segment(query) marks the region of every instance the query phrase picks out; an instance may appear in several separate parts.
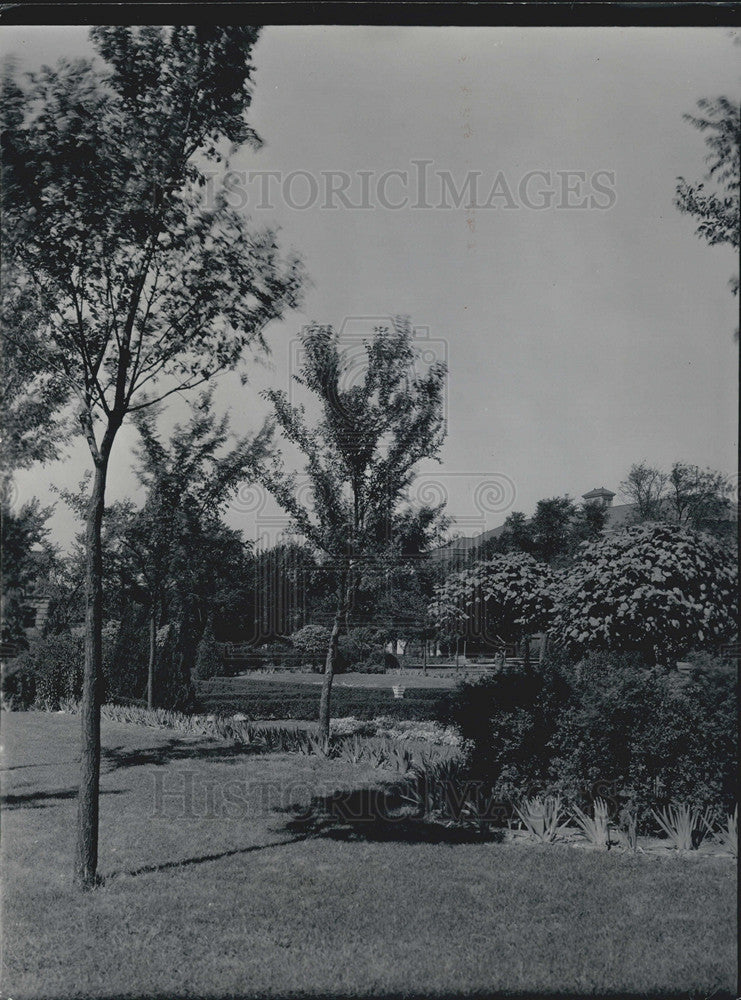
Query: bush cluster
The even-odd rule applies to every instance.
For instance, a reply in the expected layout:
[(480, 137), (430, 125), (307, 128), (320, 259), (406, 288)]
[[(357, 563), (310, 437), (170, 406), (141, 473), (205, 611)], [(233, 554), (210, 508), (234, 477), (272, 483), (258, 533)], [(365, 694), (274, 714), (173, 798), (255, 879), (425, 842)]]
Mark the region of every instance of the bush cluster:
[(65, 635), (42, 638), (8, 664), (3, 673), (3, 699), (10, 709), (24, 710), (34, 706), (57, 710), (62, 702), (80, 699), (82, 690), (84, 650), (82, 637)]
[(648, 666), (635, 655), (590, 654), (576, 665), (552, 662), (536, 668), (508, 670), (486, 679), (461, 685), (453, 698), (452, 717), (466, 743), (466, 767), (470, 776), (483, 782), (498, 800), (510, 800), (542, 792), (557, 793), (574, 804), (585, 805), (599, 796), (608, 802), (615, 817), (623, 810), (633, 813), (644, 826), (650, 822), (652, 810), (680, 801), (725, 812), (733, 810), (736, 766), (736, 670), (718, 659), (707, 662), (688, 677)]
[[(4, 704), (14, 710), (26, 710), (34, 707), (56, 710), (64, 703), (81, 698), (84, 661), (84, 640), (82, 636), (63, 633), (49, 635), (35, 641), (30, 648), (9, 662), (3, 669), (2, 696)], [(103, 662), (101, 699), (126, 703), (142, 701), (146, 695), (149, 651), (146, 628), (142, 628), (135, 618), (125, 617), (121, 623), (108, 623), (103, 630)], [(160, 707), (191, 712), (195, 703), (191, 676), (194, 644), (183, 630), (170, 630), (158, 652), (154, 689), (155, 703)]]

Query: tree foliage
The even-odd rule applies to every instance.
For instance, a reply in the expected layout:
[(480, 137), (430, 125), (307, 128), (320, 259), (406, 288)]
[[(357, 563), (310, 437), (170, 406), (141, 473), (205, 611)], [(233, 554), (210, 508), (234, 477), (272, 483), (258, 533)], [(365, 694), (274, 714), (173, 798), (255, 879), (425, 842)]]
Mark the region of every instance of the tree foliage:
[(42, 508), (38, 500), (34, 499), (20, 506), (17, 512), (13, 510), (7, 500), (2, 498), (0, 512), (0, 545), (2, 574), (0, 595), (2, 600), (2, 641), (7, 642), (24, 642), (30, 611), (29, 600), (37, 585), (48, 578), (58, 562), (58, 554), (50, 542), (47, 524), (53, 508)]
[[(699, 115), (684, 115), (687, 121), (704, 134), (708, 151), (706, 159), (709, 168), (704, 181), (692, 184), (680, 177), (677, 182), (675, 203), (681, 212), (691, 215), (697, 222), (697, 235), (711, 245), (727, 244), (738, 252), (741, 227), (739, 193), (741, 182), (741, 105), (725, 97), (703, 99), (698, 102)], [(733, 294), (738, 296), (739, 278), (735, 273), (730, 282)], [(706, 182), (714, 184), (714, 190), (706, 189)]]
[(556, 605), (551, 628), (554, 642), (574, 654), (602, 650), (641, 653), (649, 662), (670, 663), (693, 649), (707, 647), (731, 637), (736, 626), (736, 596), (737, 576), (735, 563), (726, 550), (710, 538), (681, 527), (652, 523), (631, 527), (584, 546), (579, 560), (564, 576), (556, 592)]
[(313, 624), (309, 624), (304, 626), (291, 635), (291, 643), (304, 662), (308, 662), (314, 668), (323, 661), (326, 655), (330, 639), (330, 630), (325, 626)]
[(391, 328), (378, 328), (364, 344), (365, 364), (361, 379), (353, 379), (338, 334), (329, 326), (312, 325), (301, 333), (305, 360), (295, 380), (319, 405), (320, 417), (313, 428), (307, 424), (305, 407), (292, 404), (284, 391), (267, 392), (281, 435), (305, 457), (306, 488), (299, 489), (298, 473), (288, 473), (280, 457), (254, 471), (290, 517), (293, 529), (324, 556), (326, 567), (336, 579), (334, 620), (328, 647), (319, 722), (328, 737), (330, 692), (341, 629), (348, 629), (354, 598), (371, 581), (391, 571), (408, 552), (409, 540), (432, 539), (439, 531), (442, 508), (412, 510), (405, 499), (418, 463), (425, 458), (436, 458), (445, 433), (442, 405), (445, 371), (441, 364), (433, 365), (426, 374), (415, 374), (415, 354), (409, 320), (398, 318)]
[(491, 640), (500, 637), (505, 640), (518, 639), (548, 627), (553, 606), (554, 574), (547, 564), (538, 561), (527, 553), (514, 553), (494, 555), (490, 560), (475, 563), (472, 567), (451, 575), (436, 590), (429, 612), (441, 633), (473, 635)]
[(711, 469), (676, 461), (668, 473), (642, 462), (632, 466), (626, 478), (621, 484), (621, 492), (635, 505), (634, 520), (639, 523), (646, 521), (660, 521), (690, 528), (696, 531), (706, 531), (727, 539), (732, 535), (734, 526), (730, 517), (731, 503), (731, 485), (726, 475)]

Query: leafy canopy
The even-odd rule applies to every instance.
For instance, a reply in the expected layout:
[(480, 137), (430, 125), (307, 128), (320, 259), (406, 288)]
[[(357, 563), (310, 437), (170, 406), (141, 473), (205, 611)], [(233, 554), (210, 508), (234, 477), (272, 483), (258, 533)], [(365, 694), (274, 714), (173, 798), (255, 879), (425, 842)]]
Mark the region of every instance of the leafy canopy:
[(702, 648), (731, 637), (736, 626), (737, 570), (731, 554), (708, 536), (669, 524), (651, 523), (628, 528), (584, 545), (580, 558), (571, 570), (566, 573), (558, 589), (552, 631), (555, 643), (578, 655), (590, 651), (640, 652), (649, 661), (670, 662), (696, 648)]

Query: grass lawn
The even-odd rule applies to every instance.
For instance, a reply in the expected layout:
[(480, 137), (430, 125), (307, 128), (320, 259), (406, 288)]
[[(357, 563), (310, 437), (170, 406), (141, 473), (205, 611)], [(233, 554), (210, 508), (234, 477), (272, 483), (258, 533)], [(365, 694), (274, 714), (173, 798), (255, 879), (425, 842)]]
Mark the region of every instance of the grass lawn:
[(74, 830), (79, 718), (60, 714), (3, 714), (4, 760), (2, 834), (3, 888), (3, 997), (125, 997), (186, 998), (319, 996), (432, 997), (641, 995), (652, 998), (733, 991), (735, 983), (735, 866), (729, 858), (650, 857), (595, 853), (556, 845), (525, 847), (504, 843), (429, 843), (399, 836), (346, 838), (290, 832), (287, 809), (335, 788), (358, 788), (379, 782), (379, 771), (312, 757), (242, 754), (211, 740), (104, 721), (100, 869), (105, 882), (91, 894), (77, 895), (70, 885)]

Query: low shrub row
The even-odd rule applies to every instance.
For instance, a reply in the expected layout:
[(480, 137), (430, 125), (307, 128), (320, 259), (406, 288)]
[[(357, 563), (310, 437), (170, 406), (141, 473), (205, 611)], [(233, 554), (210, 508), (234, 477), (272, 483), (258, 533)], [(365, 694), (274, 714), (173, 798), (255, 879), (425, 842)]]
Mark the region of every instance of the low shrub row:
[[(319, 697), (319, 685), (265, 681), (245, 681), (239, 685), (239, 690), (215, 682), (197, 685), (197, 708), (199, 712), (227, 714), (244, 713), (249, 719), (288, 719), (316, 721), (318, 717)], [(332, 695), (333, 714), (341, 716), (352, 716), (361, 720), (371, 720), (383, 715), (397, 720), (444, 721), (449, 715), (449, 692), (439, 689), (407, 689), (403, 699), (395, 699), (391, 688), (348, 688), (334, 687)]]

